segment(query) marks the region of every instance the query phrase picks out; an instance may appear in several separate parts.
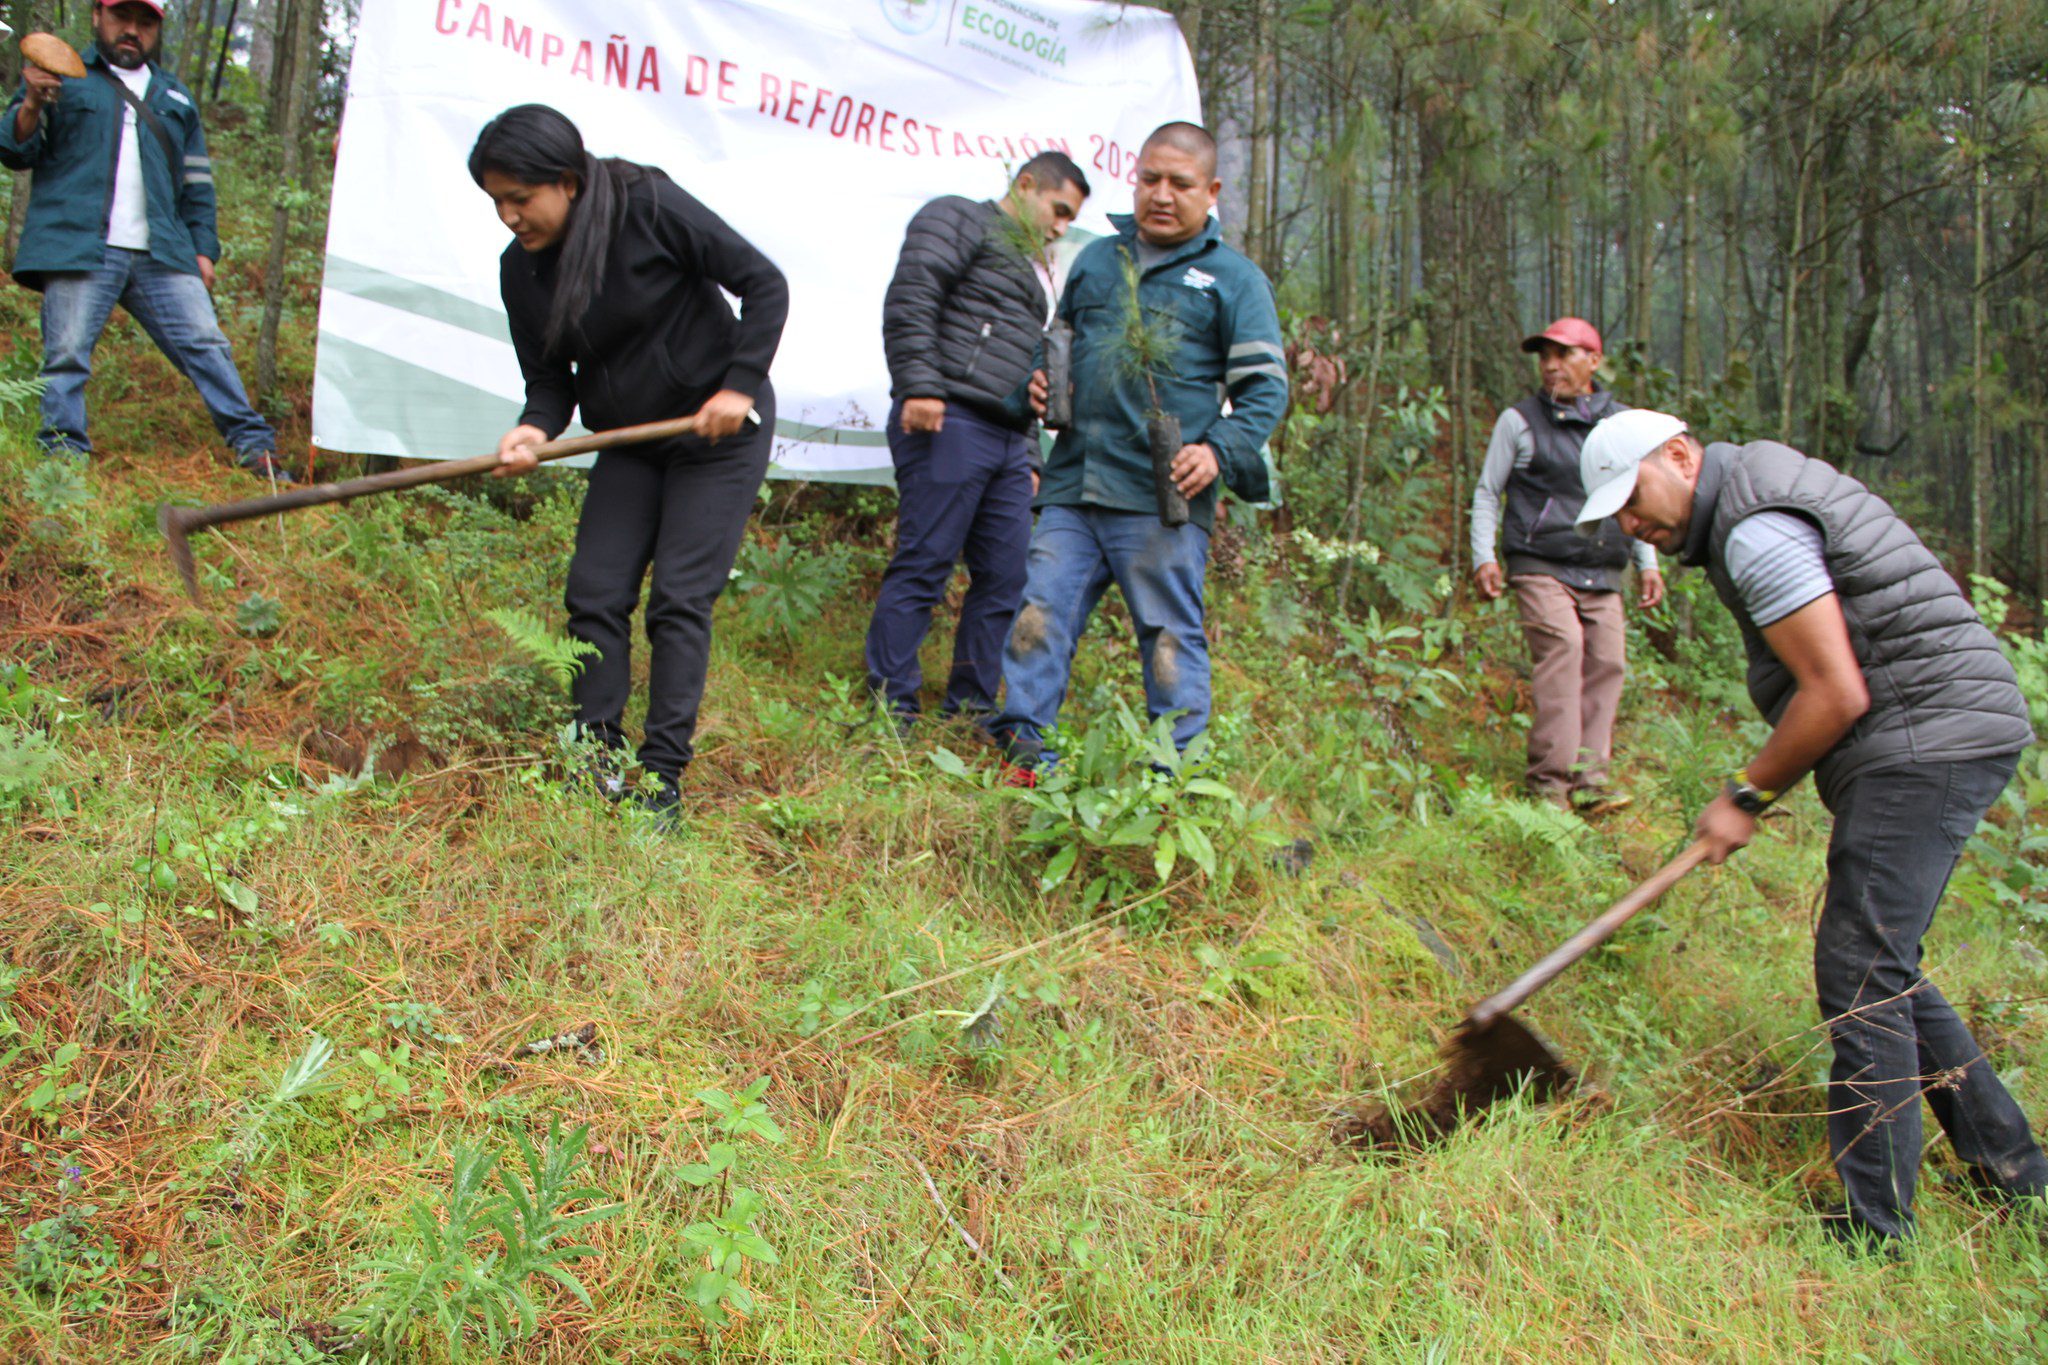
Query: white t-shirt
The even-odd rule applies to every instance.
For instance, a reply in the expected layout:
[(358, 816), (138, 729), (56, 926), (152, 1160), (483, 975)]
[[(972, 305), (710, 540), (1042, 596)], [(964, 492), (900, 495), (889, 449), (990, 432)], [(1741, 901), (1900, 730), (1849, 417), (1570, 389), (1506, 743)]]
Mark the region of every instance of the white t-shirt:
[[(150, 244), (147, 195), (143, 172), (137, 112), (122, 100), (123, 122), (107, 236), (109, 246), (146, 251)], [(146, 64), (132, 70), (108, 63), (108, 67), (139, 100), (145, 96), (152, 76)]]

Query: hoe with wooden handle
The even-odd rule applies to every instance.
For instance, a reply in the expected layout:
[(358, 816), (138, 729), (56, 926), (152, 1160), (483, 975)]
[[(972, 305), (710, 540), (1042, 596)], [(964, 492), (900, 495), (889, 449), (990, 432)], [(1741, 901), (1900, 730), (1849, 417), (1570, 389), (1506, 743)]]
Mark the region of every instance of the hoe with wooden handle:
[(1705, 860), (1708, 847), (1698, 840), (1498, 993), (1472, 1007), (1444, 1047), (1445, 1071), (1420, 1103), (1401, 1112), (1377, 1103), (1344, 1115), (1333, 1131), (1339, 1142), (1371, 1147), (1414, 1145), (1435, 1141), (1464, 1119), (1523, 1087), (1539, 1099), (1575, 1085), (1575, 1076), (1540, 1037), (1513, 1017), (1512, 1011), (1593, 949)]
[[(157, 522), (166, 539), (170, 557), (193, 601), (200, 601), (194, 557), (188, 537), (192, 531), (303, 508), (460, 478), (500, 468), (500, 457), (495, 453), (431, 464), (342, 481), (296, 488), (280, 493), (211, 506), (193, 507), (160, 504)], [(690, 434), (696, 430), (696, 418), (685, 417), (548, 442), (534, 448), (537, 458), (544, 461)], [(758, 424), (758, 415), (750, 412), (749, 420)]]

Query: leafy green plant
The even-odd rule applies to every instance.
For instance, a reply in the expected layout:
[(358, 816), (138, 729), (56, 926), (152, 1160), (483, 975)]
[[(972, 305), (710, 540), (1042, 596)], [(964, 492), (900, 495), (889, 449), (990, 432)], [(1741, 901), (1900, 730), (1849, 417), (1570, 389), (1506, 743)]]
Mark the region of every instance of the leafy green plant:
[(81, 460), (59, 457), (42, 459), (28, 468), (23, 475), (23, 490), (29, 501), (48, 517), (62, 517), (81, 511), (93, 502), (93, 492), (85, 463)]
[(283, 609), (280, 602), (259, 592), (252, 592), (237, 605), (235, 613), (236, 628), (242, 635), (258, 638), (274, 635), (281, 628)]
[(856, 1012), (858, 1005), (843, 998), (830, 982), (821, 977), (811, 977), (801, 984), (796, 1000), (797, 1032), (804, 1037), (810, 1037), (828, 1024)]
[(47, 735), (23, 727), (0, 723), (0, 812), (19, 810), (45, 791), (49, 774), (59, 762), (60, 752), (57, 746)]
[[(28, 1082), (24, 1083), (18, 1095), (21, 1104), (31, 1118), (44, 1123), (54, 1123), (57, 1110), (82, 1098), (90, 1088), (86, 1083), (68, 1079), (81, 1054), (81, 1045), (75, 1041), (66, 1041), (36, 1066)], [(42, 1036), (39, 1030), (32, 1044)]]
[(446, 1012), (440, 1005), (431, 1002), (405, 1000), (388, 1003), (384, 1008), (386, 1026), (393, 1031), (407, 1034), (418, 1039), (454, 1046), (460, 1045), (465, 1041), (463, 1036), (449, 1028)]
[(766, 546), (750, 541), (743, 545), (733, 574), (733, 590), (741, 617), (755, 630), (777, 632), (787, 644), (820, 618), (827, 604), (839, 595), (849, 572), (850, 550), (836, 543), (816, 552), (802, 549), (793, 540), (785, 539)]
[(13, 1270), (17, 1284), (29, 1294), (49, 1297), (67, 1311), (87, 1314), (101, 1311), (113, 1300), (113, 1282), (120, 1272), (120, 1250), (111, 1235), (94, 1227), (98, 1205), (73, 1201), (82, 1188), (82, 1171), (77, 1165), (66, 1162), (55, 1185), (60, 1207), (55, 1215), (18, 1226), (13, 1251)]
[(412, 1086), (407, 1072), (411, 1059), (411, 1046), (399, 1041), (386, 1053), (370, 1048), (359, 1049), (354, 1058), (367, 1079), (363, 1088), (350, 1092), (342, 1101), (345, 1108), (365, 1124), (376, 1124), (396, 1112), (398, 1102), (411, 1096)]
[(1200, 944), (1195, 949), (1196, 960), (1209, 972), (1198, 992), (1201, 998), (1212, 1003), (1234, 1003), (1253, 1005), (1266, 999), (1273, 992), (1267, 976), (1273, 969), (1288, 965), (1292, 960), (1286, 952), (1271, 949), (1243, 951), (1233, 956), (1210, 944)]
[[(366, 1267), (375, 1276), (361, 1300), (338, 1319), (349, 1340), (346, 1349), (384, 1358), (410, 1358), (415, 1323), (430, 1322), (455, 1352), (468, 1334), (480, 1334), (492, 1353), (533, 1332), (540, 1314), (528, 1285), (536, 1276), (562, 1287), (588, 1308), (590, 1295), (568, 1264), (596, 1251), (578, 1239), (586, 1228), (620, 1213), (619, 1204), (593, 1204), (604, 1192), (579, 1183), (586, 1155), (588, 1124), (563, 1133), (558, 1119), (538, 1148), (523, 1132), (514, 1134), (521, 1163), (517, 1169), (501, 1168), (498, 1155), (470, 1145), (455, 1148), (449, 1185), (437, 1206), (421, 1199), (410, 1208), (407, 1242), (396, 1252), (371, 1259)], [(590, 1205), (573, 1212), (563, 1211), (571, 1204)]]
[(756, 1191), (732, 1184), (732, 1176), (739, 1162), (739, 1141), (750, 1137), (778, 1146), (786, 1137), (762, 1101), (771, 1082), (764, 1075), (735, 1095), (710, 1087), (695, 1094), (721, 1138), (707, 1145), (705, 1161), (684, 1166), (677, 1174), (686, 1183), (702, 1189), (716, 1182), (723, 1209), (684, 1228), (684, 1241), (704, 1255), (707, 1268), (699, 1272), (686, 1288), (685, 1298), (713, 1331), (723, 1328), (734, 1314), (745, 1316), (755, 1311), (755, 1300), (743, 1277), (748, 1263), (779, 1265), (779, 1255), (754, 1225), (764, 1205)]
[(515, 608), (497, 608), (486, 613), (486, 618), (502, 630), (514, 646), (562, 687), (568, 687), (584, 666), (584, 661), (597, 656), (601, 651), (591, 643), (554, 633), (531, 612)]
[(971, 774), (961, 758), (944, 748), (934, 749), (931, 760), (942, 772), (990, 790), (1028, 810), (1027, 822), (1014, 838), (1023, 848), (1050, 853), (1038, 880), (1041, 893), (1050, 893), (1075, 880), (1082, 885), (1078, 908), (1086, 914), (1105, 902), (1128, 900), (1148, 884), (1167, 883), (1183, 863), (1212, 884), (1229, 884), (1243, 846), (1272, 839), (1265, 826), (1268, 804), (1251, 805), (1211, 772), (1207, 737), (1198, 737), (1183, 754), (1174, 747), (1171, 715), (1145, 727), (1121, 701), (1110, 718), (1077, 735), (1063, 735), (1059, 761), (1042, 771), (1037, 787), (1004, 787), (990, 769)]

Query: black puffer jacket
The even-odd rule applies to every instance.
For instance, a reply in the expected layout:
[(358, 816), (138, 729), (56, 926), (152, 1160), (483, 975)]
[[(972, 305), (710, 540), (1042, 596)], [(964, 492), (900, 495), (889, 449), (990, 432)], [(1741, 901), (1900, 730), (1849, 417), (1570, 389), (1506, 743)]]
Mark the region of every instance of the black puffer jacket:
[(1010, 222), (996, 203), (949, 195), (928, 203), (911, 220), (884, 303), (883, 334), (894, 399), (939, 398), (963, 404), (989, 419), (1022, 431), (1032, 423), (1028, 408), (1016, 401), (1044, 330), (1050, 301), (1036, 271), (1011, 239)]

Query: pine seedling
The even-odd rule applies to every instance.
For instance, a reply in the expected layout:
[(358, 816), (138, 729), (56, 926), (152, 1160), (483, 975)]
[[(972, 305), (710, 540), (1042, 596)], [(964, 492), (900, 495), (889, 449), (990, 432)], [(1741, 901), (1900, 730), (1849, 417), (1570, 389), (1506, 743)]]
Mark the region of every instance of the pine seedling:
[(1123, 280), (1120, 326), (1117, 336), (1118, 368), (1126, 375), (1143, 379), (1149, 404), (1146, 416), (1148, 441), (1158, 513), (1163, 526), (1177, 527), (1189, 521), (1189, 504), (1171, 477), (1170, 466), (1182, 446), (1178, 416), (1164, 410), (1159, 399), (1158, 378), (1172, 373), (1180, 339), (1178, 323), (1171, 315), (1145, 309), (1140, 293), (1141, 273), (1133, 252), (1120, 246), (1118, 251)]

